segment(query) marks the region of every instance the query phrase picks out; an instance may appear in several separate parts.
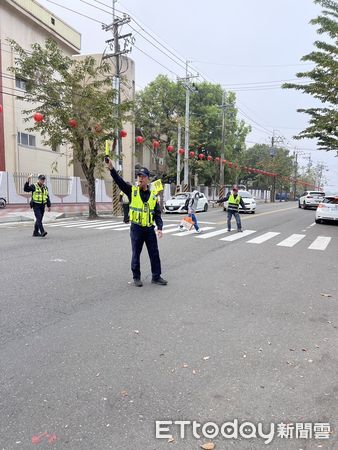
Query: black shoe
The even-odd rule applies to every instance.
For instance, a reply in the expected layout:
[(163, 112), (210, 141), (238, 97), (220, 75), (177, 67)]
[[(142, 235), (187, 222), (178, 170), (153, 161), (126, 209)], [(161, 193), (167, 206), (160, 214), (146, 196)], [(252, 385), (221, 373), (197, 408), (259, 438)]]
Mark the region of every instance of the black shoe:
[(142, 281), (139, 279), (134, 279), (134, 285), (137, 287), (142, 287), (143, 285)]
[(243, 230), (241, 229), (236, 230), (239, 232), (243, 232)]
[(166, 280), (161, 277), (160, 277), (156, 279), (152, 279), (152, 283), (155, 284), (164, 286), (168, 284), (167, 280)]
[(33, 232), (33, 235), (31, 236), (36, 237), (40, 236), (42, 235), (37, 232)]
[(40, 235), (43, 237), (45, 237), (48, 233), (45, 231)]

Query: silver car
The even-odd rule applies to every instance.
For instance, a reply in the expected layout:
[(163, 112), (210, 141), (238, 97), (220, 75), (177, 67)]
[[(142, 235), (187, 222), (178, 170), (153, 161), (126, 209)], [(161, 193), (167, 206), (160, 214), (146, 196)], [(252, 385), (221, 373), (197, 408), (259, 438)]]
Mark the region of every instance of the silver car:
[[(165, 202), (164, 209), (164, 213), (187, 213), (187, 211), (184, 207), (187, 199), (193, 192), (184, 192), (176, 195), (171, 198)], [(204, 194), (199, 192), (199, 198), (197, 207), (196, 211), (198, 212), (202, 211), (206, 212), (208, 209), (208, 201)]]

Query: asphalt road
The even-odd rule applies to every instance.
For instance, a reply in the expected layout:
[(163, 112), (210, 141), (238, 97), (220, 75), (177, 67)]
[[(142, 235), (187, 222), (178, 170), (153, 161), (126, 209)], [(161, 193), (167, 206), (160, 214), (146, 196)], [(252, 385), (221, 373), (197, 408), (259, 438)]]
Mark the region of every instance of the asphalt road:
[[(47, 448), (80, 450), (199, 449), (201, 444), (212, 441), (217, 449), (337, 449), (337, 319), (338, 227), (334, 225), (314, 225), (314, 211), (298, 209), (294, 203), (259, 204), (257, 215), (242, 215), (243, 235), (237, 232), (208, 235), (224, 228), (225, 214), (218, 208), (197, 215), (202, 227), (210, 227), (200, 235), (179, 233), (175, 226), (179, 218), (175, 215), (164, 215), (167, 232), (159, 243), (164, 276), (170, 283), (165, 287), (152, 285), (148, 256), (144, 248), (141, 267), (144, 286), (138, 289), (131, 284), (129, 230), (116, 230), (116, 219), (105, 218), (98, 224), (75, 218), (47, 224), (48, 237), (32, 238), (32, 224), (0, 224), (1, 280), (0, 325), (0, 450)], [(174, 439), (155, 439), (155, 421), (190, 421), (222, 423), (235, 420), (262, 424), (266, 432), (271, 424), (330, 423), (330, 439), (283, 439), (276, 434), (271, 444), (265, 445), (262, 437), (247, 439), (240, 434), (238, 438), (226, 439), (220, 435), (212, 439), (194, 437), (191, 428), (187, 425), (185, 438), (181, 438), (178, 425), (167, 426)], [(293, 234), (302, 236), (294, 246), (287, 246)]]

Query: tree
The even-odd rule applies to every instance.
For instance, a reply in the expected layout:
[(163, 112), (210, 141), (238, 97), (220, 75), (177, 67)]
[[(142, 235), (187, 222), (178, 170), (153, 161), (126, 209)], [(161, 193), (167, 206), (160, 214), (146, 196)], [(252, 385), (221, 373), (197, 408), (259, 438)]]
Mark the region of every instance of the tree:
[[(111, 66), (104, 61), (98, 66), (93, 57), (87, 57), (82, 60), (74, 60), (63, 54), (55, 41), (48, 39), (43, 47), (39, 44), (33, 44), (31, 53), (25, 50), (13, 40), (9, 41), (18, 55), (15, 59), (15, 63), (11, 70), (15, 75), (26, 80), (25, 101), (34, 104), (34, 108), (24, 111), (26, 116), (25, 121), (29, 121), (33, 112), (37, 110), (43, 114), (44, 119), (27, 130), (41, 132), (44, 144), (54, 148), (59, 145), (70, 144), (73, 150), (73, 161), (79, 162), (88, 183), (89, 203), (89, 219), (97, 218), (95, 196), (95, 170), (100, 171), (103, 167), (104, 145), (107, 139), (113, 140), (113, 148), (116, 142), (116, 135), (115, 131), (122, 127), (118, 120), (117, 107), (114, 103), (116, 92), (111, 86)], [(131, 107), (130, 101), (120, 104), (121, 120), (127, 120), (127, 113)]]
[(334, 0), (313, 0), (318, 4), (325, 8), (320, 15), (309, 23), (320, 26), (317, 31), (320, 35), (325, 34), (334, 42), (315, 41), (314, 46), (318, 49), (303, 57), (301, 61), (312, 61), (316, 66), (311, 70), (307, 72), (300, 72), (295, 75), (299, 78), (309, 78), (312, 82), (304, 84), (299, 84), (287, 83), (282, 86), (288, 89), (296, 89), (311, 95), (322, 103), (322, 107), (315, 107), (307, 109), (298, 109), (297, 111), (310, 115), (309, 126), (294, 138), (299, 139), (305, 138), (316, 139), (320, 150), (338, 150), (338, 116), (337, 107), (338, 85), (338, 48), (337, 44), (338, 28), (338, 3)]
[[(141, 130), (156, 160), (158, 153), (152, 149), (152, 139), (162, 140), (161, 153), (167, 154), (166, 147), (169, 143), (177, 147), (177, 133), (178, 121), (182, 126), (182, 139), (184, 131), (185, 103), (185, 90), (182, 84), (170, 81), (167, 76), (160, 75), (143, 90), (138, 93), (136, 100), (136, 128)], [(190, 145), (188, 150), (193, 150), (197, 154), (201, 153), (205, 155), (220, 156), (222, 115), (220, 107), (222, 103), (223, 92), (220, 85), (204, 82), (195, 84), (196, 90), (190, 95)], [(237, 119), (237, 110), (235, 104), (235, 94), (228, 92), (225, 101), (229, 108), (229, 112), (226, 116), (225, 138), (226, 148), (226, 157), (230, 158), (235, 153), (237, 157), (245, 147), (245, 139), (250, 129), (244, 122)], [(212, 164), (205, 161), (196, 164), (191, 159), (189, 163), (193, 171), (197, 173), (201, 183), (210, 184), (216, 181), (219, 171), (212, 169)], [(167, 175), (176, 179), (176, 154), (170, 154), (165, 157), (167, 165)]]

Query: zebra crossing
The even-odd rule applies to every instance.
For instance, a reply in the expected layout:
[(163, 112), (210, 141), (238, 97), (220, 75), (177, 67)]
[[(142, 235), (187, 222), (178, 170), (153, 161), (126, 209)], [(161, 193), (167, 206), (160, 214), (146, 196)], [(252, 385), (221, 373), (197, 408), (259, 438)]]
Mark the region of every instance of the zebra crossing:
[[(191, 236), (195, 239), (201, 239), (203, 240), (215, 238), (223, 242), (233, 242), (241, 240), (245, 241), (245, 243), (258, 245), (263, 244), (269, 241), (276, 240), (279, 236), (279, 241), (274, 243), (277, 247), (293, 248), (305, 238), (307, 234), (299, 234), (295, 233), (283, 238), (282, 233), (269, 231), (270, 232), (260, 233), (259, 230), (245, 230), (240, 233), (234, 231), (229, 233), (226, 228), (216, 229), (217, 224), (210, 222), (205, 222), (200, 228), (202, 234), (196, 234), (195, 230), (185, 231), (179, 231), (179, 222), (170, 223), (164, 222), (163, 234), (167, 234), (171, 236), (182, 238)], [(88, 230), (93, 229), (101, 231), (128, 231), (131, 225), (120, 222), (116, 220), (99, 220), (88, 222), (88, 220), (64, 221), (48, 224), (48, 228), (56, 228), (60, 227), (70, 229), (83, 229)], [(306, 249), (310, 250), (323, 251), (327, 249), (332, 240), (332, 237), (324, 236), (317, 236)], [(247, 238), (256, 233), (255, 237), (248, 239)]]

